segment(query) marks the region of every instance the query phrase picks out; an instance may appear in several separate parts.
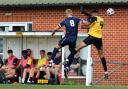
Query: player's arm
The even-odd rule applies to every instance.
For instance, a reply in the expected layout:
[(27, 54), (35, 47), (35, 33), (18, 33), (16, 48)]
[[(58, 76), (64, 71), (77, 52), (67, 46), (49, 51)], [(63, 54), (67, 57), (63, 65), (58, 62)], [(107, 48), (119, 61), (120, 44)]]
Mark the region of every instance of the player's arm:
[(54, 36), (54, 34), (61, 28), (58, 24), (55, 28), (56, 29), (52, 32), (52, 36)]
[(82, 20), (82, 22), (80, 22), (87, 26), (96, 21), (97, 21), (97, 18), (95, 17), (90, 17), (86, 20)]
[(55, 28), (55, 29), (52, 33), (52, 37), (55, 33), (56, 32), (62, 27), (65, 25), (65, 21), (62, 21), (62, 22), (58, 24)]
[(80, 22), (80, 26), (85, 25), (87, 26), (90, 25), (90, 22), (86, 20), (81, 20)]
[(85, 20), (81, 20), (79, 23), (81, 29), (89, 29), (90, 22), (89, 22)]
[(91, 17), (91, 14), (85, 10), (84, 11), (84, 7), (82, 5), (80, 8), (81, 13), (89, 17)]

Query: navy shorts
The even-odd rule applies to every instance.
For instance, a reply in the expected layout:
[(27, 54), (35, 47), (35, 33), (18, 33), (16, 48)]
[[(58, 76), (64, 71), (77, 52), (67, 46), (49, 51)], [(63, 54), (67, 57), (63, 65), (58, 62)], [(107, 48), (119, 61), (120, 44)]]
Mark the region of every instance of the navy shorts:
[(98, 49), (96, 50), (101, 50), (102, 48), (102, 38), (97, 38), (92, 36), (88, 36), (88, 37), (83, 40), (83, 41), (86, 45), (90, 45), (92, 44)]
[(59, 45), (62, 47), (69, 45), (67, 46), (74, 48), (76, 47), (76, 38), (70, 37), (65, 37), (61, 39), (58, 44)]

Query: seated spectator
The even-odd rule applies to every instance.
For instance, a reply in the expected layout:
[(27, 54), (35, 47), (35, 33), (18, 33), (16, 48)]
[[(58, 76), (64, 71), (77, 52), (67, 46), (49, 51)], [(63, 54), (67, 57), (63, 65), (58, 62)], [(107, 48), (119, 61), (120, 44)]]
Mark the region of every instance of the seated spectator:
[(75, 58), (73, 61), (73, 62), (70, 67), (70, 70), (68, 74), (70, 76), (77, 76), (78, 72), (78, 70), (80, 67), (79, 59)]
[(75, 55), (75, 59), (74, 59), (72, 64), (71, 64), (69, 73), (67, 74), (70, 76), (77, 76), (78, 72), (78, 70), (80, 67), (80, 56), (79, 58), (80, 53), (79, 52)]
[(55, 58), (56, 58), (56, 64), (55, 64), (51, 66), (51, 62), (49, 60), (49, 66), (47, 68), (46, 72), (46, 76), (44, 76), (48, 79), (49, 79), (51, 78), (51, 74), (53, 74), (55, 79), (57, 80), (57, 78), (58, 74), (61, 69), (61, 52), (58, 52)]
[(32, 58), (28, 56), (28, 51), (27, 50), (23, 50), (22, 53), (21, 65), (23, 69), (22, 83), (25, 83), (25, 81), (27, 73), (30, 73), (31, 68), (35, 67), (34, 66), (33, 63), (33, 59)]
[(28, 51), (27, 56), (28, 56), (33, 59), (32, 53), (31, 49), (27, 49), (27, 53)]
[(8, 56), (9, 56), (6, 61), (5, 66), (4, 64), (0, 70), (0, 72), (4, 74), (4, 77), (5, 79), (14, 77), (16, 73), (16, 68), (18, 63), (18, 59), (13, 55), (13, 51), (12, 50), (8, 50)]
[(38, 79), (40, 74), (40, 71), (46, 71), (47, 61), (48, 63), (47, 58), (45, 54), (45, 50), (40, 50), (40, 53), (41, 59), (39, 59), (37, 64), (36, 67), (31, 69), (28, 82), (31, 83), (35, 82), (34, 81), (34, 74), (36, 74), (35, 79)]
[(70, 69), (78, 69), (80, 66), (79, 59), (75, 58), (73, 61), (73, 62), (70, 67), (72, 68)]

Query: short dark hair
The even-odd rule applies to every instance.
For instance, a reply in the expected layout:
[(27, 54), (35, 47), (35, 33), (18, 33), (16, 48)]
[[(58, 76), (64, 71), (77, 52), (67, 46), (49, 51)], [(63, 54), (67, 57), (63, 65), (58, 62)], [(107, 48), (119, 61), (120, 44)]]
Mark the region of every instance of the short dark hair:
[(92, 13), (99, 13), (98, 10), (95, 9), (90, 12)]
[(13, 50), (9, 49), (7, 52), (9, 53), (7, 54), (12, 53), (13, 53)]
[(22, 50), (22, 55), (25, 54), (29, 53), (28, 52), (27, 50)]
[(46, 51), (42, 49), (42, 50), (39, 51), (45, 53), (45, 52)]
[(52, 55), (52, 52), (48, 52), (47, 55)]

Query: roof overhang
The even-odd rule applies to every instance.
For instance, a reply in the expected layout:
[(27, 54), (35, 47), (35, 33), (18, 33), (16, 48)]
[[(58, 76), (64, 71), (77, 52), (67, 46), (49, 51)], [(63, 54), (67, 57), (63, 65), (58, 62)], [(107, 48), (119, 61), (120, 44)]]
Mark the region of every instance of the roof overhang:
[(92, 5), (99, 5), (100, 6), (105, 5), (109, 5), (120, 6), (124, 5), (122, 6), (126, 5), (124, 6), (128, 5), (128, 1), (124, 1), (123, 3), (123, 1), (117, 2), (112, 2), (111, 0), (108, 2), (97, 2), (99, 1), (95, 2), (89, 2), (85, 3), (87, 2), (81, 3), (32, 3), (28, 4), (30, 3), (26, 4), (0, 4), (0, 7), (9, 8), (10, 7), (15, 8), (13, 7), (25, 8), (38, 7), (46, 7), (59, 6), (74, 6), (87, 5), (91, 6)]

